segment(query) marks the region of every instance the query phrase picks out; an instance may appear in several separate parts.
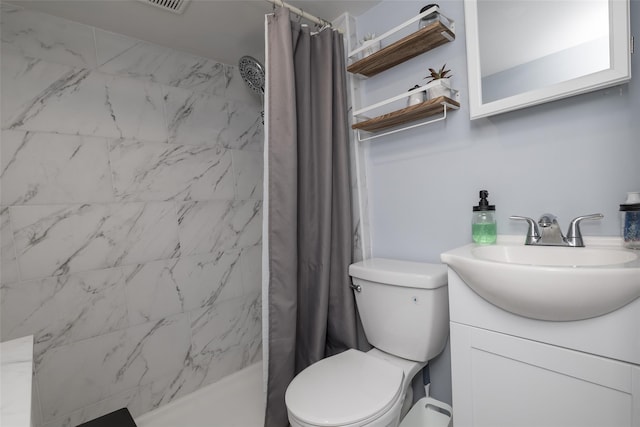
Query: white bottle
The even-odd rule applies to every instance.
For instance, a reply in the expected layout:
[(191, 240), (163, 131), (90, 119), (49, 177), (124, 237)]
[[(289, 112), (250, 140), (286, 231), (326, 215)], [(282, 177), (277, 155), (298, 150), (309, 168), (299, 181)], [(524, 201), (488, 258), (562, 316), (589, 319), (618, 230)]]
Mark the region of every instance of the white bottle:
[(621, 232), (623, 240), (623, 246), (632, 249), (640, 249), (640, 192), (628, 192), (626, 202), (620, 205), (621, 219)]
[[(408, 96), (407, 106), (417, 105), (423, 103), (425, 100), (425, 91), (419, 91), (421, 92), (414, 93)], [(412, 88), (408, 90), (411, 91), (420, 87), (419, 85), (416, 85)]]

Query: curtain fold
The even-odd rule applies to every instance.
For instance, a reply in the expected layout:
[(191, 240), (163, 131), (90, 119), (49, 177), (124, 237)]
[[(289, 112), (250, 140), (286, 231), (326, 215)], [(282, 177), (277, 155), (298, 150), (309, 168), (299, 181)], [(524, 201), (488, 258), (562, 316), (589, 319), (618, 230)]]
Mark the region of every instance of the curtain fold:
[(266, 300), (268, 314), (267, 403), (264, 426), (279, 427), (288, 425), (284, 395), (288, 384), (299, 371), (323, 358), (357, 346), (356, 311), (347, 268), (352, 260), (352, 222), (349, 168), (349, 134), (347, 112), (346, 81), (342, 35), (336, 31), (326, 30), (312, 35), (309, 28), (290, 21), (289, 10), (281, 8), (267, 18), (267, 82), (268, 88), (267, 127), (268, 184), (268, 219), (266, 223), (268, 262), (268, 294)]

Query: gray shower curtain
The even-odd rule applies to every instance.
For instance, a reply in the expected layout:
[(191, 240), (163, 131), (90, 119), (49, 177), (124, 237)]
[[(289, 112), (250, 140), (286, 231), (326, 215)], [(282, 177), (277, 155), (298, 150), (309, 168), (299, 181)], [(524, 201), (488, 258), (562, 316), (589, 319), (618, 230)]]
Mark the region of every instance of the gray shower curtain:
[(345, 65), (342, 35), (330, 28), (312, 35), (309, 28), (290, 21), (289, 10), (281, 8), (267, 18), (267, 132), (266, 237), (268, 280), (267, 313), (268, 323), (267, 362), (267, 401), (265, 427), (282, 427), (288, 424), (284, 396), (287, 386), (296, 374), (314, 362), (357, 345), (356, 314), (348, 269), (352, 259), (352, 230)]

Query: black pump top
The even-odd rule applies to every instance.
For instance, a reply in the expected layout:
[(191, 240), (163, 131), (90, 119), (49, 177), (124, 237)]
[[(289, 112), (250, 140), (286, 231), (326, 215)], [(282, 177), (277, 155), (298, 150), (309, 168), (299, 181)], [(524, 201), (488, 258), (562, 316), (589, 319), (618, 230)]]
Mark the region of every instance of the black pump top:
[(495, 211), (495, 205), (489, 205), (487, 198), (489, 194), (487, 190), (481, 190), (479, 193), (480, 200), (478, 206), (473, 206), (473, 210), (474, 212), (479, 211)]
[(631, 204), (620, 204), (620, 209), (618, 209), (622, 212), (629, 211), (640, 211), (640, 203), (635, 203)]
[[(439, 8), (439, 5), (437, 4), (428, 4), (420, 9), (420, 13), (422, 13), (435, 6)], [(436, 16), (437, 16), (437, 12), (434, 12), (422, 18), (424, 20), (432, 18)]]

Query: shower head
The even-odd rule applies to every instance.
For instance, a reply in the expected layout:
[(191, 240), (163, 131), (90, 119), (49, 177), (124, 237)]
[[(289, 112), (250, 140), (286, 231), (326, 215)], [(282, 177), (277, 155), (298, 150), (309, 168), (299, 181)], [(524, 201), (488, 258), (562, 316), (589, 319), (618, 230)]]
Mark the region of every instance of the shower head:
[(258, 60), (250, 56), (242, 56), (239, 61), (239, 71), (241, 76), (251, 90), (257, 93), (264, 94), (265, 74), (263, 66)]

